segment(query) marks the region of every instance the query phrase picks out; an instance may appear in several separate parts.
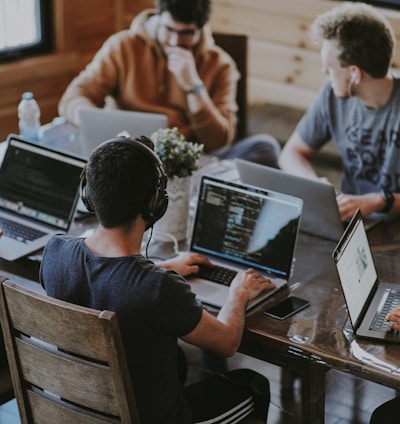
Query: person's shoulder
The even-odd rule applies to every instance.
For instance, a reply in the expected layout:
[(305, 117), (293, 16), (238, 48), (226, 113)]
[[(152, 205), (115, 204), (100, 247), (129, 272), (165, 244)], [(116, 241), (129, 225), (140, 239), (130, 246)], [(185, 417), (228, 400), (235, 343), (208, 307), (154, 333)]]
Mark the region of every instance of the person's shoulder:
[(184, 282), (185, 280), (183, 277), (172, 270), (168, 270), (149, 259), (148, 259), (141, 255), (138, 255), (137, 258), (136, 263), (142, 267), (144, 271), (157, 275), (159, 279), (167, 281), (175, 281)]
[(164, 286), (168, 288), (175, 284), (175, 288), (179, 287), (187, 289), (186, 288), (188, 285), (185, 278), (173, 270), (168, 270), (148, 259), (143, 256), (138, 256), (136, 263), (142, 267), (143, 271), (147, 272), (153, 276), (155, 281)]
[(83, 239), (81, 238), (69, 235), (55, 235), (48, 241), (45, 247), (45, 251), (56, 249), (58, 250), (62, 248), (71, 248), (71, 247), (82, 243)]
[(139, 36), (128, 29), (123, 29), (109, 36), (109, 38), (105, 41), (104, 46), (109, 46), (110, 48), (114, 48), (114, 49), (119, 46), (128, 43), (132, 43), (134, 40), (139, 38)]
[(211, 28), (207, 23), (203, 28), (202, 33), (202, 37), (199, 44), (195, 49), (195, 55), (203, 56), (218, 62), (223, 63), (235, 64), (233, 58), (220, 46), (216, 44)]
[(230, 54), (223, 49), (223, 48), (216, 44), (213, 45), (208, 51), (209, 55), (215, 60), (219, 60), (217, 61), (222, 65), (229, 65), (233, 67), (236, 67), (236, 63)]
[(203, 52), (203, 63), (208, 70), (209, 73), (222, 73), (225, 75), (230, 75), (238, 80), (239, 77), (239, 72), (238, 67), (236, 63), (232, 57), (222, 48), (214, 43)]
[(327, 106), (331, 104), (331, 107), (343, 107), (344, 104), (349, 104), (348, 100), (352, 100), (353, 102), (353, 97), (347, 98), (348, 99), (339, 98), (336, 96), (333, 90), (332, 85), (329, 79), (326, 79), (323, 83), (317, 95), (316, 99), (317, 103), (318, 101)]

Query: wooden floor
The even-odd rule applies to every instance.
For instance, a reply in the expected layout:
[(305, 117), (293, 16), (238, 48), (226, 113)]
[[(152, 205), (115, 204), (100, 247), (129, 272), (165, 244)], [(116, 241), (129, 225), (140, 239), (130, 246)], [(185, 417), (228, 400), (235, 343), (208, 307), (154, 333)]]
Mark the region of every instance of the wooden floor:
[[(335, 371), (329, 371), (326, 376), (326, 401), (325, 424), (368, 424), (371, 413), (377, 406), (395, 396), (394, 390)], [(257, 370), (269, 379), (271, 390), (271, 401), (268, 419), (268, 424), (300, 424), (300, 384), (298, 380), (293, 381), (292, 390), (283, 390), (281, 382), (281, 371), (279, 367), (238, 354), (226, 361), (216, 361), (211, 364), (208, 357), (206, 363), (203, 353), (198, 349), (187, 345), (183, 345), (189, 364), (189, 370), (188, 381), (194, 381), (206, 373), (208, 368), (226, 367), (230, 369), (245, 367)], [(302, 113), (301, 111), (291, 110), (281, 107), (267, 105), (249, 110), (249, 129), (251, 133), (266, 132), (275, 136), (282, 142), (286, 141)], [(15, 400), (0, 406), (0, 424), (20, 424)], [(340, 167), (337, 161), (326, 160), (316, 164), (322, 175), (328, 175), (337, 186), (340, 181)]]

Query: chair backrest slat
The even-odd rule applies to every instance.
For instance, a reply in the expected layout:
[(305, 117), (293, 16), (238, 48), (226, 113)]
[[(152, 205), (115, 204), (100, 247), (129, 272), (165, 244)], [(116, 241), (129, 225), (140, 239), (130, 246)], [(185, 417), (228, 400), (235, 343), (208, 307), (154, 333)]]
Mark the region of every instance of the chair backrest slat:
[[(21, 287), (11, 289), (7, 286), (3, 289), (6, 291), (9, 301), (8, 311), (12, 324), (13, 328), (26, 333), (41, 340), (47, 340), (61, 348), (71, 348), (78, 353), (85, 354), (89, 356), (106, 359), (109, 355), (108, 348), (108, 341), (104, 337), (104, 330), (100, 324), (98, 318), (99, 312), (89, 308), (85, 308), (55, 299), (51, 302), (44, 302), (39, 293), (32, 293), (31, 297), (27, 297), (25, 290)], [(66, 320), (75, 322), (77, 326), (72, 328), (65, 325)], [(47, 326), (43, 326), (44, 318), (50, 324)], [(93, 344), (92, 339), (98, 342), (97, 346)], [(29, 310), (29, 314), (20, 312)], [(68, 305), (68, 309), (62, 307)], [(60, 327), (64, 330), (59, 332)], [(70, 337), (73, 333), (74, 338)]]
[(121, 420), (108, 417), (100, 416), (95, 413), (88, 413), (82, 414), (77, 407), (77, 410), (67, 404), (65, 405), (62, 400), (47, 399), (45, 396), (36, 394), (35, 392), (29, 392), (28, 395), (30, 405), (32, 405), (32, 422), (36, 424), (49, 424), (49, 417), (57, 417), (55, 422), (58, 424), (103, 424), (107, 423), (116, 424), (120, 424)]
[(15, 393), (22, 423), (60, 422), (85, 424), (102, 422), (140, 423), (116, 315), (109, 311), (98, 311), (61, 301), (27, 289), (10, 281), (6, 277), (0, 276), (0, 316)]
[[(72, 402), (77, 403), (88, 408), (97, 409), (107, 414), (118, 415), (119, 411), (119, 405), (114, 389), (113, 380), (111, 376), (112, 371), (108, 365), (102, 365), (72, 357), (61, 352), (57, 351), (51, 352), (44, 348), (39, 348), (27, 342), (16, 338), (16, 344), (18, 356), (21, 360), (21, 371), (26, 382), (46, 390)], [(43, 363), (46, 363), (46, 368), (36, 366)], [(80, 382), (86, 381), (84, 387)], [(59, 370), (63, 370), (62, 374)]]

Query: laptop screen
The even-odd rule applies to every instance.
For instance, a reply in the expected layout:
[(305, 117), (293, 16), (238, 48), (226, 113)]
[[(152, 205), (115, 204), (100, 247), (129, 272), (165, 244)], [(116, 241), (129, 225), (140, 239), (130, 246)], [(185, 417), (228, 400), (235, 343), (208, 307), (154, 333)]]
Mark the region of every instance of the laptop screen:
[(6, 210), (64, 230), (68, 230), (76, 204), (81, 171), (86, 161), (62, 153), (49, 150), (44, 147), (11, 137), (8, 146), (5, 156), (0, 169), (0, 208)]
[(367, 236), (363, 221), (359, 210), (349, 224), (342, 238), (338, 244), (333, 254), (338, 273), (350, 318), (353, 326), (356, 326), (364, 307), (373, 293), (374, 286), (377, 281), (377, 274)]
[(79, 117), (80, 121), (79, 136), (83, 155), (88, 158), (92, 151), (102, 142), (114, 138), (120, 133), (125, 131), (132, 137), (143, 135), (149, 136), (158, 129), (167, 127), (168, 119), (165, 114), (111, 109), (95, 108), (83, 108), (79, 110)]
[(300, 231), (337, 241), (341, 238), (344, 228), (339, 212), (337, 202), (335, 190), (333, 186), (322, 182), (290, 174), (277, 169), (240, 159), (235, 159), (235, 163), (239, 174), (240, 180), (244, 183), (302, 198), (303, 202), (302, 217), (300, 227)]
[(302, 200), (294, 197), (253, 187), (223, 181), (206, 176), (202, 178), (191, 243), (191, 250), (200, 253), (250, 267), (285, 278), (289, 277), (301, 213), (302, 205)]

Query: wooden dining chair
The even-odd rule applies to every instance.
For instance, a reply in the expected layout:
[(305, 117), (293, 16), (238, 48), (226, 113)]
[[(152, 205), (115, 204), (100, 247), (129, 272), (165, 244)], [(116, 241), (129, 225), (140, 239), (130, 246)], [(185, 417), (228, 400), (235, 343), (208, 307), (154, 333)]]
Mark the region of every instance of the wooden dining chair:
[(67, 303), (27, 289), (14, 283), (4, 276), (0, 276), (0, 317), (15, 394), (22, 423), (92, 424), (97, 423), (139, 423), (138, 413), (127, 366), (116, 314), (109, 311), (99, 311)]
[(244, 34), (213, 32), (214, 42), (229, 54), (235, 62), (241, 77), (238, 83), (237, 90), (236, 100), (238, 107), (238, 112), (237, 133), (236, 140), (240, 140), (248, 135), (247, 96), (247, 78), (248, 74), (247, 70), (248, 66), (248, 36)]

